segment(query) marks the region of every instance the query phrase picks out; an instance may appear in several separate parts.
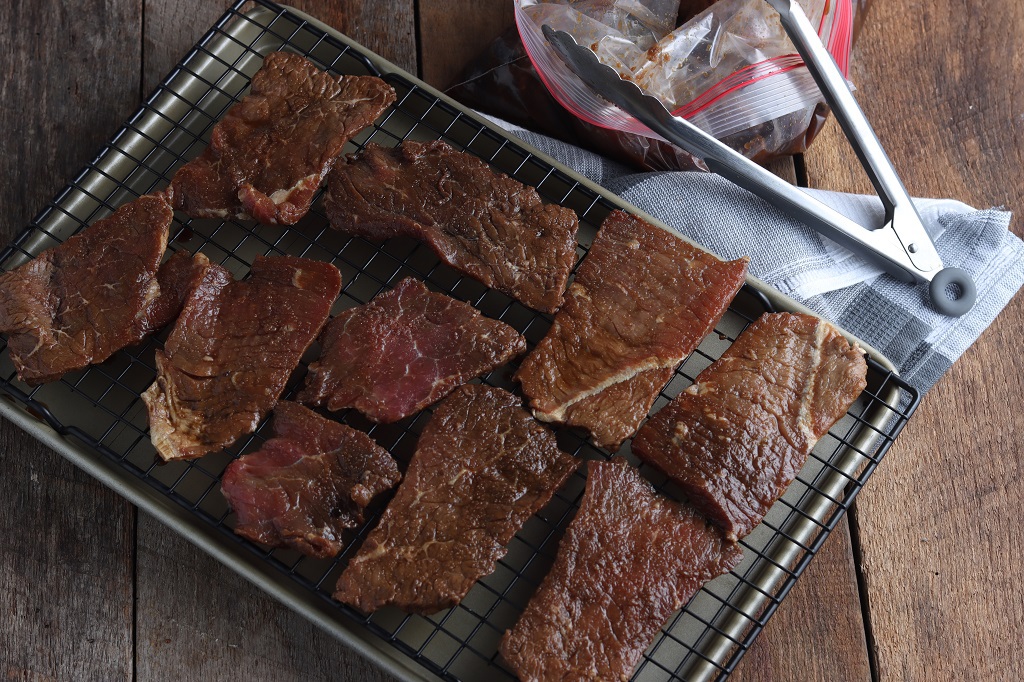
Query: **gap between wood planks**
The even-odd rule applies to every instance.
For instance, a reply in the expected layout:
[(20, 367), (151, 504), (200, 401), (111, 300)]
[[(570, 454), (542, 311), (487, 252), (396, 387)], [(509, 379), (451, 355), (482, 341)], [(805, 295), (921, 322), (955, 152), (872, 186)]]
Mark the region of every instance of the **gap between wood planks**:
[(854, 558), (854, 566), (860, 599), (862, 620), (863, 620), (869, 667), (872, 680), (879, 680), (878, 663), (876, 652), (877, 644), (871, 626), (871, 618), (870, 597), (861, 566), (862, 547), (861, 542), (861, 530), (856, 511), (856, 500), (847, 512), (852, 554)]

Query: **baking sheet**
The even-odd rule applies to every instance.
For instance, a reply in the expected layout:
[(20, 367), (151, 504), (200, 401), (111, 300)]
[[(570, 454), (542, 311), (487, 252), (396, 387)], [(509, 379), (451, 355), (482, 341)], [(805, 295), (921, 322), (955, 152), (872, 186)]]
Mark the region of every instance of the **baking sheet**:
[[(260, 447), (263, 428), (231, 449), (188, 463), (158, 464), (147, 434), (145, 408), (138, 396), (154, 379), (153, 354), (166, 332), (101, 364), (34, 390), (16, 380), (6, 349), (0, 355), (0, 387), (11, 400), (0, 402), (0, 412), (269, 592), (400, 676), (475, 680), (512, 679), (495, 655), (499, 635), (512, 623), (549, 566), (562, 530), (573, 516), (585, 478), (579, 474), (519, 533), (495, 572), (476, 585), (461, 606), (430, 617), (409, 616), (388, 608), (368, 618), (329, 599), (335, 579), (375, 519), (374, 514), (336, 561), (316, 561), (287, 550), (265, 551), (236, 537), (230, 529), (233, 520), (219, 491), (218, 476), (232, 458)], [(581, 219), (579, 256), (584, 256), (598, 224), (615, 207), (640, 212), (453, 103), (418, 80), (301, 13), (264, 2), (236, 5), (197, 45), (98, 156), (0, 256), (0, 267), (9, 270), (139, 195), (164, 186), (178, 166), (202, 152), (213, 125), (245, 91), (264, 54), (281, 48), (299, 52), (337, 73), (380, 74), (398, 90), (399, 102), (349, 145), (353, 152), (369, 141), (391, 146), (405, 139), (443, 139), (488, 161), (496, 168), (536, 187), (545, 199), (575, 208)], [(728, 675), (916, 408), (917, 393), (894, 375), (888, 361), (872, 352), (868, 391), (820, 442), (795, 483), (744, 544), (745, 560), (735, 571), (710, 583), (665, 626), (636, 672), (637, 680), (714, 679)], [(298, 255), (332, 261), (342, 270), (345, 286), (334, 312), (366, 302), (409, 274), (519, 328), (533, 344), (541, 338), (551, 321), (439, 263), (428, 248), (401, 238), (379, 245), (330, 232), (317, 203), (312, 214), (294, 228), (176, 217), (171, 250), (202, 251), (241, 278), (256, 255)], [(803, 308), (751, 279), (715, 331), (685, 363), (653, 407), (655, 412), (722, 353), (749, 321), (768, 309), (799, 310)], [(405, 467), (428, 413), (388, 426), (375, 426), (350, 412), (342, 420), (367, 431)], [(564, 450), (586, 458), (608, 457), (571, 431), (561, 430), (558, 439)], [(484, 377), (487, 383), (512, 389), (513, 364)], [(641, 470), (667, 494), (674, 494), (663, 478), (644, 466)], [(291, 392), (302, 375), (300, 368), (288, 386)]]

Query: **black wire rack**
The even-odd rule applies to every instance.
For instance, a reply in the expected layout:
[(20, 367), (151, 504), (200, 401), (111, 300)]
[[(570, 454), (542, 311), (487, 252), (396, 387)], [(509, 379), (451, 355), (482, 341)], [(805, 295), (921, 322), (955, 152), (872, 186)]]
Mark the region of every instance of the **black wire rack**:
[[(241, 2), (228, 10), (103, 149), (0, 255), (0, 269), (11, 270), (138, 196), (164, 187), (180, 165), (202, 152), (214, 123), (242, 96), (266, 53), (284, 49), (302, 54), (333, 73), (380, 75), (398, 91), (398, 102), (351, 143), (347, 151), (356, 152), (369, 142), (392, 146), (406, 139), (442, 139), (489, 162), (493, 167), (535, 187), (546, 200), (573, 208), (581, 218), (579, 257), (584, 257), (599, 223), (619, 205), (614, 198), (573, 177), (412, 78), (290, 10), (266, 1)], [(450, 680), (513, 679), (496, 654), (498, 639), (516, 619), (553, 560), (559, 538), (579, 505), (585, 476), (577, 473), (513, 540), (496, 570), (477, 584), (459, 606), (426, 618), (387, 608), (368, 617), (330, 599), (335, 580), (383, 509), (379, 502), (336, 560), (314, 560), (290, 550), (266, 550), (233, 535), (233, 518), (219, 490), (219, 476), (230, 460), (261, 447), (264, 426), (231, 448), (191, 462), (160, 463), (151, 444), (140, 394), (155, 379), (154, 350), (162, 346), (167, 331), (102, 363), (36, 388), (18, 381), (4, 341), (0, 347), (0, 390), (61, 435), (130, 473), (137, 485), (157, 491), (214, 531), (219, 543), (241, 545), (252, 557), (271, 566), (276, 580), (295, 584), (325, 604), (336, 619), (380, 638), (395, 657), (408, 657), (433, 674)], [(709, 583), (665, 625), (637, 668), (634, 680), (722, 679), (728, 676), (825, 540), (917, 407), (919, 392), (869, 357), (869, 386), (861, 398), (818, 444), (799, 476), (755, 531), (743, 540), (744, 560), (734, 571)], [(362, 304), (410, 275), (518, 328), (532, 346), (545, 335), (551, 320), (441, 264), (426, 246), (400, 238), (378, 245), (329, 230), (318, 200), (309, 216), (292, 228), (176, 216), (169, 250), (201, 251), (242, 278), (257, 255), (296, 255), (333, 262), (342, 272), (345, 286), (333, 312)], [(683, 364), (653, 406), (656, 412), (715, 360), (753, 319), (774, 308), (760, 290), (747, 284), (717, 328)], [(395, 456), (404, 470), (430, 410), (391, 425), (374, 425), (351, 411), (335, 417), (368, 433)], [(557, 435), (563, 450), (589, 460), (613, 455), (593, 447), (577, 432), (562, 428)], [(512, 390), (515, 362), (484, 377), (486, 383)], [(643, 465), (640, 470), (666, 495), (677, 495), (664, 478)], [(289, 382), (285, 395), (290, 397), (304, 373), (308, 356)], [(621, 453), (635, 463), (626, 444)]]

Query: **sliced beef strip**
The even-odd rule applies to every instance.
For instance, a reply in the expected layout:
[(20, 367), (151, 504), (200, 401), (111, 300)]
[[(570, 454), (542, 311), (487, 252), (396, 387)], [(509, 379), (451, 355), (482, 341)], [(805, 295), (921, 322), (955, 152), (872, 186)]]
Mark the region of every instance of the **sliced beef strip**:
[(647, 422), (633, 440), (632, 452), (678, 482), (692, 503), (734, 539), (750, 533), (796, 476), (816, 442), (845, 412), (866, 386), (866, 363), (861, 349), (848, 343), (830, 324), (810, 315), (782, 313), (764, 315), (739, 336), (723, 357), (704, 370), (693, 384)]
[(318, 558), (332, 557), (341, 551), (343, 532), (363, 523), (363, 511), (376, 495), (392, 488), (401, 479), (396, 462), (366, 434), (318, 415), (297, 403), (282, 401), (274, 409), (272, 421), (273, 436), (256, 452), (246, 455), (231, 463), (222, 477), (222, 492), (236, 515), (235, 533), (270, 547), (289, 547), (306, 555)]
[(392, 604), (405, 611), (427, 614), (458, 604), (477, 580), (493, 571), (511, 539), (532, 514), (540, 510), (577, 467), (578, 461), (558, 449), (554, 434), (539, 424), (522, 408), (518, 397), (500, 389), (475, 384), (461, 387), (438, 406), (422, 434), (405, 478), (381, 519), (338, 581), (335, 598), (367, 613)]
[(735, 567), (743, 556), (738, 544), (727, 540), (690, 507), (656, 495), (651, 485), (621, 458), (606, 462), (588, 461), (588, 478), (580, 509), (562, 538), (554, 564), (515, 625), (502, 637), (499, 653), (523, 682), (545, 680), (628, 680), (644, 652), (671, 614), (686, 604), (703, 584)]
[(152, 329), (150, 309), (161, 293), (157, 272), (166, 246), (173, 212), (162, 196), (145, 195), (117, 209), (111, 216), (104, 218), (18, 268), (0, 275), (0, 332), (7, 334), (11, 357), (21, 380), (33, 385), (55, 380), (68, 372), (102, 362), (121, 349), (141, 341)]
[(542, 202), (536, 190), (494, 170), (477, 157), (455, 150), (444, 142), (405, 142), (398, 148), (387, 149), (370, 143), (358, 157), (336, 165), (329, 177), (325, 206), (332, 228), (377, 241), (403, 235), (423, 241), (447, 264), (537, 310), (553, 313), (560, 305), (575, 259), (578, 220), (573, 210)]
[(211, 262), (203, 253), (190, 254), (184, 250), (175, 253), (158, 268), (157, 277), (160, 290), (159, 296), (151, 302), (147, 312), (145, 329), (149, 332), (157, 331), (174, 321), (177, 317), (194, 288), (198, 285)]
[(341, 288), (341, 275), (332, 264), (295, 257), (255, 258), (249, 279), (236, 282), (225, 268), (211, 264), (187, 301), (162, 351), (156, 352), (157, 379), (143, 395), (149, 411), (150, 435), (159, 455), (166, 460), (195, 458), (230, 445), (240, 436), (251, 432), (276, 403), (289, 377), (325, 322)]
[(175, 207), (194, 217), (251, 218), (263, 223), (294, 224), (306, 214), (316, 191), (351, 137), (374, 121), (396, 99), (394, 90), (379, 78), (367, 76), (335, 76), (322, 71), (304, 57), (292, 53), (279, 52), (268, 54), (261, 69), (252, 77), (251, 92), (230, 109), (212, 131), (210, 143), (201, 155), (178, 170), (169, 189)]
[(567, 410), (566, 424), (584, 427), (590, 434), (591, 441), (613, 452), (618, 450), (624, 440), (633, 434), (646, 417), (660, 392), (674, 375), (675, 367), (670, 366), (644, 371), (578, 401)]
[(548, 334), (524, 360), (516, 375), (537, 419), (586, 428), (597, 445), (614, 450), (637, 429), (659, 392), (680, 363), (717, 324), (744, 281), (747, 259), (725, 262), (669, 233), (625, 212), (615, 211), (604, 222), (568, 293), (566, 303), (556, 316)]
[(318, 361), (310, 365), (305, 387), (296, 398), (301, 402), (312, 405), (325, 405), (332, 411), (353, 407), (380, 424), (395, 422), (436, 402), (470, 379), (490, 371), (526, 351), (526, 340), (507, 324), (485, 317), (472, 306), (442, 294), (431, 292), (418, 280), (407, 278), (366, 305), (343, 312), (328, 324), (320, 338), (323, 349)]

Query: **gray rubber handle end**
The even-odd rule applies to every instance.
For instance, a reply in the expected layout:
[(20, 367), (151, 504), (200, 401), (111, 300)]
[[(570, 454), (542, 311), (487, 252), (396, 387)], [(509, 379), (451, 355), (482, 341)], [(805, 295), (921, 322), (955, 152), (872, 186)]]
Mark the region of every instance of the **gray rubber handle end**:
[[(933, 305), (937, 311), (948, 316), (958, 317), (964, 315), (974, 306), (977, 296), (976, 285), (968, 272), (959, 268), (952, 267), (944, 269), (937, 273), (930, 285), (930, 297)], [(949, 285), (954, 285), (959, 288), (960, 294), (958, 298), (952, 299), (948, 296), (946, 290)]]

